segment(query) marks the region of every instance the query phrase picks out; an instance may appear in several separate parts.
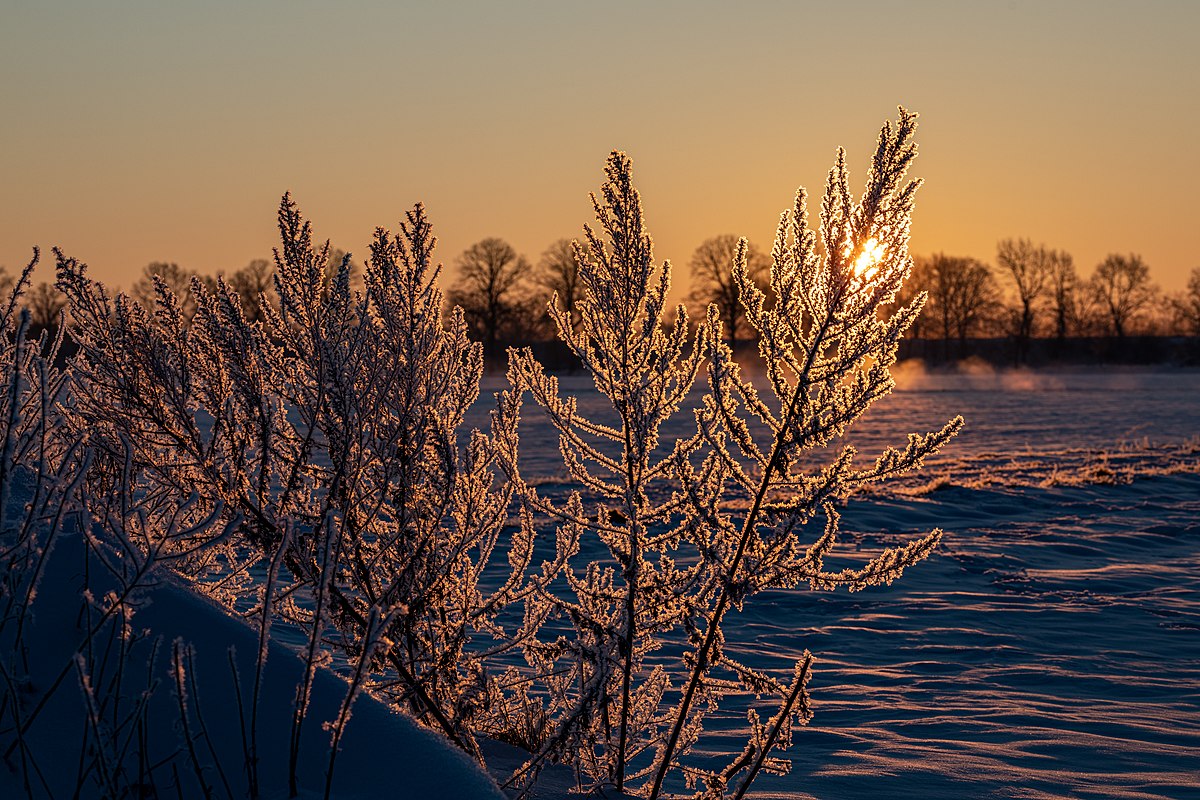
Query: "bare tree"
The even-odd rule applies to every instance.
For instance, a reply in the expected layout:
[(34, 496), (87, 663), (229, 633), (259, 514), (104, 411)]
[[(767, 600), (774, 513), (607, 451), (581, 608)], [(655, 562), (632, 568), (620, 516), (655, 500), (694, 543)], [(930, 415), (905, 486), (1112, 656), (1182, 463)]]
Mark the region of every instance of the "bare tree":
[[(732, 274), (732, 267), (740, 238), (729, 234), (724, 234), (704, 240), (694, 251), (690, 264), (693, 286), (690, 299), (703, 305), (713, 304), (717, 307), (724, 331), (731, 348), (735, 350), (740, 332), (753, 330), (745, 323), (745, 310), (743, 306), (742, 293)], [(769, 286), (770, 259), (751, 244), (747, 244), (747, 261), (746, 266), (750, 279), (762, 290)]]
[(1110, 254), (1096, 269), (1090, 283), (1091, 291), (1105, 318), (1109, 334), (1122, 338), (1128, 334), (1135, 319), (1151, 302), (1157, 294), (1157, 288), (1150, 283), (1148, 267), (1138, 254)]
[(1191, 272), (1185, 290), (1173, 297), (1171, 303), (1179, 330), (1195, 336), (1200, 336), (1200, 267), (1195, 267)]
[(254, 259), (246, 266), (230, 275), (227, 281), (228, 285), (239, 295), (245, 316), (250, 322), (261, 321), (265, 318), (264, 305), (277, 306), (277, 301), (274, 287), (275, 277), (275, 268), (268, 259)]
[(1028, 354), (1029, 343), (1036, 330), (1036, 316), (1039, 309), (1039, 302), (1046, 290), (1051, 278), (1050, 251), (1043, 245), (1035, 245), (1028, 239), (1004, 239), (997, 244), (997, 262), (1015, 289), (1017, 305), (1012, 316), (1012, 332), (1016, 341), (1016, 357), (1018, 362), (1024, 361)]
[(917, 256), (914, 257), (909, 279), (897, 290), (894, 306), (898, 308), (910, 305), (924, 292), (927, 296), (924, 307), (926, 312), (917, 316), (904, 334), (904, 338), (915, 339), (932, 338), (931, 334), (937, 330), (937, 314), (934, 309), (935, 303), (928, 291), (933, 282), (931, 259)]
[(1049, 266), (1049, 295), (1054, 328), (1054, 335), (1060, 342), (1066, 339), (1068, 332), (1079, 329), (1081, 313), (1078, 294), (1079, 281), (1072, 257), (1069, 253), (1053, 250), (1048, 252)]
[(458, 257), (459, 281), (449, 295), (450, 302), (463, 308), (468, 323), (483, 342), (486, 358), (495, 359), (506, 333), (512, 334), (519, 333), (529, 322), (528, 298), (522, 296), (525, 282), (531, 275), (532, 268), (529, 262), (510, 245), (501, 239), (493, 237), (481, 240), (470, 247)]
[(958, 338), (960, 355), (965, 353), (967, 337), (979, 333), (989, 313), (997, 304), (997, 291), (991, 271), (987, 265), (972, 258), (937, 254), (922, 264), (917, 274), (927, 282), (921, 287), (928, 292), (932, 315), (940, 329), (945, 356), (949, 358), (949, 343), (952, 338)]
[(555, 241), (542, 254), (535, 279), (543, 287), (551, 293), (557, 293), (559, 302), (569, 313), (572, 326), (579, 325), (580, 317), (577, 305), (583, 294), (579, 279), (579, 271), (573, 243), (570, 239), (563, 238)]
[(196, 305), (191, 288), (192, 278), (199, 275), (194, 271), (185, 269), (173, 262), (152, 262), (143, 268), (142, 276), (132, 285), (131, 294), (143, 307), (152, 308), (156, 299), (155, 278), (161, 280), (179, 300), (184, 317), (189, 320), (195, 315)]
[(42, 281), (27, 296), (26, 305), (30, 312), (30, 320), (33, 326), (41, 329), (57, 327), (61, 310), (66, 306), (66, 298), (51, 284)]

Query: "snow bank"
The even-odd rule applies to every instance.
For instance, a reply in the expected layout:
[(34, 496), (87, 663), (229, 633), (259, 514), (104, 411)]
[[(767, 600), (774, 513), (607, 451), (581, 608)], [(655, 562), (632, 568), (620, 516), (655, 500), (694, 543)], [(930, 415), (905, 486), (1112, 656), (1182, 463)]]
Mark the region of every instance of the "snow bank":
[[(179, 638), (193, 647), (199, 697), (187, 697), (192, 709), (198, 704), (213, 747), (197, 742), (203, 775), (217, 798), (226, 796), (226, 781), (234, 798), (247, 796), (241, 727), (229, 660), (232, 647), (240, 677), (242, 698), (247, 702), (253, 685), (257, 632), (208, 600), (193, 593), (162, 571), (153, 586), (139, 593), (131, 626), (161, 640), (149, 671), (160, 682), (149, 703), (146, 760), (172, 759), (187, 798), (199, 789), (189, 760), (179, 752), (183, 742), (179, 710), (171, 675), (172, 642)], [(357, 798), (502, 798), (494, 782), (465, 754), (368, 696), (358, 697), (336, 761), (332, 796), (343, 800)], [(116, 586), (79, 535), (63, 536), (52, 553), (36, 602), (34, 625), (26, 637), (30, 645), (32, 690), (40, 696), (70, 661), (85, 632), (81, 598), (87, 589), (97, 598)], [(77, 675), (72, 670), (30, 730), (29, 743), (47, 785), (34, 790), (38, 796), (70, 797), (74, 790), (86, 717)], [(283, 646), (271, 644), (259, 709), (260, 786), (268, 799), (288, 796), (288, 753), (294, 692), (304, 670), (300, 659)], [(302, 797), (322, 797), (331, 741), (321, 724), (334, 718), (346, 692), (346, 682), (324, 669), (316, 676), (310, 715), (303, 729), (299, 774)], [(146, 685), (147, 659), (136, 660), (137, 649), (124, 683), (132, 704)], [(0, 768), (0, 797), (9, 798), (25, 795), (18, 770)], [(138, 748), (137, 736), (131, 728), (129, 747)], [(99, 797), (100, 787), (90, 782), (87, 787)], [(163, 786), (160, 772), (159, 795), (171, 786)], [(100, 640), (98, 648), (116, 644)], [(193, 734), (199, 719), (192, 717)]]

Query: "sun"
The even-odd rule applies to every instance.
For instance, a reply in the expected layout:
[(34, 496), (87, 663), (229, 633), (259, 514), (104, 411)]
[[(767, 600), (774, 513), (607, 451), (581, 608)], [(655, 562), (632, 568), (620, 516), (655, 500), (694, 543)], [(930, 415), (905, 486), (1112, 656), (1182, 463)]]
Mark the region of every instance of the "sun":
[(853, 267), (853, 273), (858, 277), (865, 280), (873, 277), (883, 257), (886, 248), (873, 237), (863, 244), (861, 253), (855, 261)]

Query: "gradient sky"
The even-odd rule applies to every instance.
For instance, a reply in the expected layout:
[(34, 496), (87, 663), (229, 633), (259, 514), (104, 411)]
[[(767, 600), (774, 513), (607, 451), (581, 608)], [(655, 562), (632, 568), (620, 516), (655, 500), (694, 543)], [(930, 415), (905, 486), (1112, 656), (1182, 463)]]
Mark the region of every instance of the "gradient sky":
[(998, 238), (1023, 236), (1072, 253), (1085, 276), (1109, 252), (1140, 252), (1164, 289), (1177, 290), (1200, 260), (1194, 193), (1200, 176), (1200, 46), (1200, 2), (853, 2), (836, 4), (659, 2), (389, 3), (160, 2), (6, 2), (0, 13), (0, 264), (19, 269), (33, 245), (63, 247), (105, 281), (127, 286), (150, 260), (172, 261), (203, 272), (231, 271), (271, 251), (278, 197), (290, 189), (322, 238), (363, 257), (374, 226), (392, 227), (417, 199), (429, 207), (445, 263), (478, 238), (500, 235), (535, 260), (553, 238), (578, 235), (609, 149), (630, 152), (659, 257), (684, 268), (698, 242), (719, 232), (745, 235), (767, 249), (779, 214), (800, 184), (819, 195), (838, 144), (848, 148), (853, 185), (860, 188), (878, 127), (902, 104), (921, 113), (920, 156), (912, 173), (927, 180), (916, 210), (912, 250), (993, 258)]

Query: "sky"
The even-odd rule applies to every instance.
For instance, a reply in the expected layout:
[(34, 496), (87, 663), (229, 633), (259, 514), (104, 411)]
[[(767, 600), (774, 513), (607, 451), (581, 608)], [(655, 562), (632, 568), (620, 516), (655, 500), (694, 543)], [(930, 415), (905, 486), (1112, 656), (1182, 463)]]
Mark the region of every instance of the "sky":
[(170, 261), (204, 273), (228, 272), (271, 253), (279, 198), (290, 190), (320, 237), (363, 258), (376, 225), (394, 229), (413, 202), (426, 203), (452, 280), (455, 256), (478, 239), (499, 235), (533, 260), (556, 238), (579, 236), (610, 149), (630, 153), (658, 257), (676, 264), (676, 295), (685, 289), (690, 254), (705, 237), (732, 232), (768, 249), (779, 215), (802, 184), (818, 197), (838, 146), (847, 148), (853, 186), (860, 188), (879, 127), (901, 105), (920, 113), (919, 156), (911, 174), (925, 180), (914, 217), (912, 250), (994, 259), (997, 240), (1022, 236), (1071, 253), (1085, 277), (1108, 252), (1139, 253), (1162, 288), (1177, 291), (1200, 260), (1194, 193), (1200, 174), (1200, 47), (1200, 2), (779, 2), (429, 2), (3, 2), (0, 26), (0, 264), (18, 270), (34, 245), (59, 247), (90, 265), (94, 277), (127, 288), (150, 261)]

